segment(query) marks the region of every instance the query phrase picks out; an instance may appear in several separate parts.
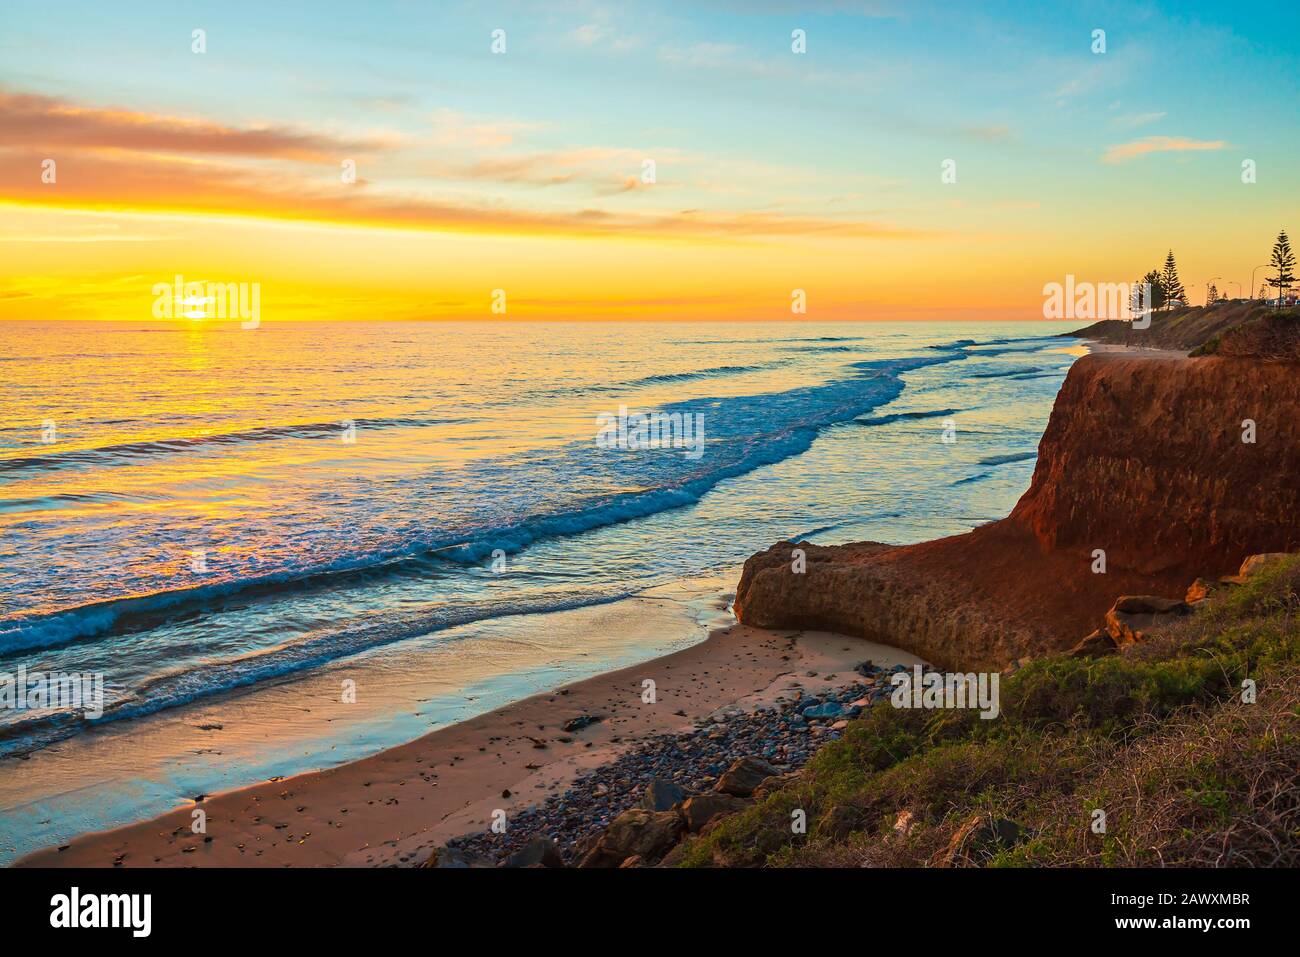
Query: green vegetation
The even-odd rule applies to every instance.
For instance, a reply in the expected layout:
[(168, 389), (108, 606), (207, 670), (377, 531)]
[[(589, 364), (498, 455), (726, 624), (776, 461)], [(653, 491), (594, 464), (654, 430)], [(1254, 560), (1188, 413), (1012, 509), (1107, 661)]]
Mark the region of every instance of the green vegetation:
[(1296, 361), (1300, 359), (1300, 311), (1278, 309), (1265, 312), (1213, 335), (1188, 354), (1193, 357), (1216, 355), (1233, 357)]
[(1296, 278), (1292, 270), (1295, 265), (1295, 257), (1291, 249), (1286, 231), (1282, 229), (1273, 247), (1270, 262), (1276, 274), (1267, 278), (1267, 282), (1276, 289), (1279, 301), (1295, 282)]
[[(1019, 826), (1015, 839), (989, 844), (973, 861), (998, 866), (1298, 865), (1300, 856), (1300, 555), (1250, 577), (1243, 585), (1217, 592), (1192, 615), (1165, 633), (1121, 654), (1096, 659), (1057, 657), (1040, 659), (1001, 680), (1002, 716), (986, 722), (973, 712), (897, 710), (884, 700), (867, 712), (785, 786), (690, 844), (680, 861), (687, 866), (922, 866), (946, 859), (953, 837), (964, 822), (1007, 820)], [(894, 833), (895, 820), (906, 810), (916, 823), (906, 835)], [(807, 834), (792, 834), (793, 811), (806, 812)], [(1258, 686), (1257, 703), (1242, 701), (1246, 678)], [(1106, 833), (1096, 833), (1092, 823), (1098, 809), (1106, 812)]]
[(1167, 303), (1187, 304), (1187, 293), (1179, 278), (1173, 251), (1169, 250), (1162, 275), (1162, 287)]
[[(1119, 344), (1182, 350), (1197, 349), (1216, 337), (1259, 318), (1280, 311), (1264, 302), (1254, 300), (1238, 302), (1221, 300), (1208, 307), (1177, 307), (1151, 316), (1150, 328), (1138, 330), (1129, 321), (1105, 320), (1071, 333), (1081, 337)], [(1282, 311), (1289, 316), (1297, 316), (1297, 311), (1293, 308)]]

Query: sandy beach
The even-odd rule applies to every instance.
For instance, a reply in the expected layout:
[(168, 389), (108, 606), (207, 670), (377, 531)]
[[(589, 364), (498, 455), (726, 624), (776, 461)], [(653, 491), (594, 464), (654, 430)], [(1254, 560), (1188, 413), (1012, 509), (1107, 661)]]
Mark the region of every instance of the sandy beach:
[[(753, 709), (795, 689), (815, 693), (851, 684), (853, 665), (867, 658), (879, 665), (910, 664), (920, 660), (907, 653), (859, 639), (822, 632), (769, 631), (738, 625), (712, 632), (706, 640), (685, 650), (528, 698), (350, 764), (210, 796), (149, 821), (78, 838), (60, 848), (45, 849), (22, 859), (16, 866), (101, 867), (130, 866), (416, 866), (445, 840), (487, 828), (495, 809), (510, 815), (564, 789), (582, 771), (604, 764), (651, 735), (689, 730), (699, 720), (727, 708)], [(582, 714), (600, 715), (603, 719), (571, 734), (560, 730), (565, 722)], [(195, 808), (206, 814), (206, 835), (191, 831)], [(644, 680), (655, 681), (655, 704), (642, 703)]]

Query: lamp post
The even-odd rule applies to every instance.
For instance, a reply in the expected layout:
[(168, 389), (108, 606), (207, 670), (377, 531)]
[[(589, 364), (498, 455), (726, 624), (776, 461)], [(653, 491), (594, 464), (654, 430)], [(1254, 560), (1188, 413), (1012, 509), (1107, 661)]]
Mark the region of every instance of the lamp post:
[(1241, 297), (1242, 284), (1237, 281), (1229, 281), (1234, 285), (1238, 286), (1238, 293), (1236, 298), (1240, 299)]
[(1222, 276), (1215, 276), (1217, 277), (1212, 277), (1207, 281), (1206, 302), (1206, 306), (1210, 305), (1209, 292), (1209, 287), (1215, 280), (1223, 278)]
[(1252, 271), (1251, 287), (1252, 291), (1252, 295), (1250, 298), (1255, 299), (1255, 291), (1257, 288), (1254, 283), (1256, 271), (1260, 268), (1268, 268), (1270, 264), (1262, 264), (1255, 267)]

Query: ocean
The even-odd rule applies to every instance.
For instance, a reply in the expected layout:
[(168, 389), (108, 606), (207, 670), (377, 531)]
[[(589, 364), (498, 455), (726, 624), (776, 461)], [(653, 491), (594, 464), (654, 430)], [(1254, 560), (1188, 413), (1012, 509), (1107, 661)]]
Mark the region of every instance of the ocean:
[[(0, 708), (0, 861), (88, 827), (104, 827), (167, 810), (181, 796), (346, 761), (521, 696), (694, 642), (721, 620), (743, 559), (779, 540), (912, 542), (960, 532), (1004, 516), (1029, 484), (1037, 445), (1062, 378), (1082, 349), (1054, 323), (743, 324), (267, 323), (259, 328), (199, 323), (0, 323), (0, 670), (103, 676), (103, 714), (90, 718), (83, 708)], [(697, 427), (684, 444), (598, 440), (601, 423), (655, 411)], [(327, 721), (292, 695), (300, 685), (322, 702), (348, 673), (368, 706)], [(203, 748), (201, 713), (263, 717), (237, 747)], [(674, 625), (648, 629), (654, 602), (673, 604)]]

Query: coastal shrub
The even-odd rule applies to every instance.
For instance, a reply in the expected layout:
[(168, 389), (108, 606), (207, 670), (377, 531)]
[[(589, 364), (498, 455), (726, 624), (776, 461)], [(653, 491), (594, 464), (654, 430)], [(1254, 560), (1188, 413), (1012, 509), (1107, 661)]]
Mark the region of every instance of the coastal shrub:
[[(795, 781), (695, 841), (681, 860), (686, 866), (915, 866), (932, 862), (961, 824), (975, 812), (1018, 822), (1025, 838), (993, 855), (990, 866), (1122, 866), (1300, 863), (1300, 555), (1251, 575), (1241, 586), (1218, 591), (1195, 614), (1127, 652), (1096, 659), (1042, 658), (1001, 679), (1001, 718), (985, 722), (972, 711), (902, 710), (881, 701), (818, 752)], [(895, 818), (906, 809), (916, 822), (907, 835), (893, 833)], [(789, 823), (796, 808), (806, 812), (808, 834), (794, 834)], [(1259, 703), (1242, 703), (1243, 679), (1257, 682)], [(1091, 825), (1097, 809), (1106, 811), (1106, 833), (1095, 833)]]
[[(1300, 312), (1292, 309), (1273, 311), (1224, 331), (1213, 338), (1213, 354), (1222, 356), (1277, 361), (1299, 361), (1300, 355)], [(1193, 355), (1209, 354), (1210, 341), (1206, 341)]]

